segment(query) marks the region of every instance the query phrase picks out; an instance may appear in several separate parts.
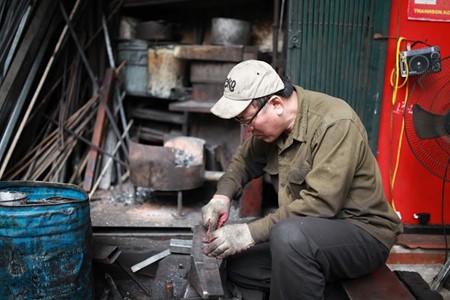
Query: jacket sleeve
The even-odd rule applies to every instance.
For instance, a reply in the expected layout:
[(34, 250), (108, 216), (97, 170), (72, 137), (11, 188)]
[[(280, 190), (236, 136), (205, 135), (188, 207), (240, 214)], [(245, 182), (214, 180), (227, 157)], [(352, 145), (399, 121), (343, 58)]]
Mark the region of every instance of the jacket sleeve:
[(231, 199), (237, 199), (241, 196), (243, 187), (251, 180), (263, 175), (263, 168), (266, 162), (265, 152), (268, 144), (253, 137), (251, 137), (238, 147), (236, 154), (233, 157), (225, 173), (218, 182), (216, 194), (227, 195)]

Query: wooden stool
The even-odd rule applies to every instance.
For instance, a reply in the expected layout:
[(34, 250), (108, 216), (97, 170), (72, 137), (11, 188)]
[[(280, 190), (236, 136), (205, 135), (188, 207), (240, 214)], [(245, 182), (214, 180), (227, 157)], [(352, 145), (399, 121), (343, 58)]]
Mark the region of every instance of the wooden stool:
[(379, 299), (382, 300), (388, 299), (405, 300), (414, 300), (415, 298), (397, 276), (385, 265), (384, 265), (373, 272), (360, 278), (344, 280), (342, 284), (350, 300), (368, 300), (366, 299), (375, 300)]

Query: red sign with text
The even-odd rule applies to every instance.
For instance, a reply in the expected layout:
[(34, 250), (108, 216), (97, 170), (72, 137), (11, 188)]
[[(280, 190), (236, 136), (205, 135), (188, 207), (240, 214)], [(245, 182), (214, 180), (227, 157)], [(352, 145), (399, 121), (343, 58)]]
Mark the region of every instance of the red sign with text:
[(408, 13), (408, 19), (411, 20), (431, 21), (440, 22), (450, 22), (450, 0), (409, 0)]

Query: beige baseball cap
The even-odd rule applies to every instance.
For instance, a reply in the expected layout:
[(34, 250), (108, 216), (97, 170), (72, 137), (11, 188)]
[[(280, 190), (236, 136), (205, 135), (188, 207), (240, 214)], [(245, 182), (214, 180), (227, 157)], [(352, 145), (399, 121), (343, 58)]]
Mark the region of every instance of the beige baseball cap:
[(215, 103), (211, 109), (212, 113), (220, 118), (229, 119), (237, 116), (246, 109), (253, 99), (262, 97), (276, 93), (284, 88), (284, 84), (280, 77), (272, 67), (271, 65), (263, 61), (255, 60), (246, 60), (234, 66), (228, 74), (224, 84), (224, 95)]

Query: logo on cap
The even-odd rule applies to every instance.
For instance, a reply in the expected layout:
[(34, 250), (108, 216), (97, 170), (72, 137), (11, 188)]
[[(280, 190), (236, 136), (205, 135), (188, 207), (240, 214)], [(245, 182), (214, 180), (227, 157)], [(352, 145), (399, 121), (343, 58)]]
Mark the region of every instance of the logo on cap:
[(224, 88), (228, 88), (230, 92), (234, 92), (235, 87), (236, 85), (236, 81), (231, 78), (227, 78), (225, 81), (224, 86)]

